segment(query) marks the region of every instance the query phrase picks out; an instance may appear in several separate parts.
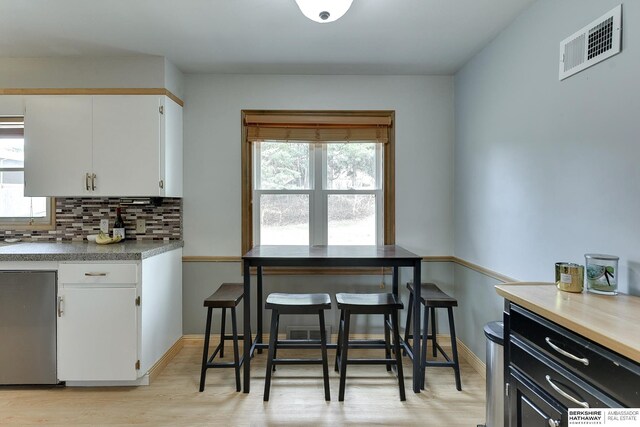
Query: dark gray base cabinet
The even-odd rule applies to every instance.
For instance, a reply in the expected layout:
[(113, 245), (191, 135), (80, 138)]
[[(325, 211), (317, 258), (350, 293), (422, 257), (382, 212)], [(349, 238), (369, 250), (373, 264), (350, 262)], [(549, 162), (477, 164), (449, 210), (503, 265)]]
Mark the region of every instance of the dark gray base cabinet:
[(504, 323), (505, 327), (505, 394), (505, 426), (517, 427), (546, 426), (568, 426), (568, 408), (640, 407), (640, 365), (522, 307), (507, 301), (505, 305)]
[(563, 408), (558, 403), (551, 399), (533, 383), (528, 380), (525, 376), (514, 370), (511, 373), (508, 380), (509, 388), (509, 397), (507, 403), (509, 410), (509, 415), (512, 425), (527, 427), (540, 426), (551, 426), (553, 427), (567, 424), (567, 411)]

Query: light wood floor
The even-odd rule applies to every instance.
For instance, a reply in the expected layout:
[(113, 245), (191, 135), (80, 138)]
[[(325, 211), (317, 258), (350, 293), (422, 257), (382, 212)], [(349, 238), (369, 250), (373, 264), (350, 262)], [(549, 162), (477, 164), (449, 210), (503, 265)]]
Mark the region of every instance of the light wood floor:
[[(281, 366), (273, 376), (270, 401), (262, 402), (266, 352), (252, 360), (252, 390), (250, 394), (236, 393), (233, 369), (212, 369), (208, 371), (205, 392), (198, 393), (201, 346), (187, 344), (149, 387), (80, 388), (64, 387), (40, 388), (0, 387), (0, 425), (29, 425), (40, 424), (65, 426), (77, 425), (228, 426), (368, 425), (473, 426), (484, 423), (485, 403), (485, 380), (461, 359), (462, 391), (456, 391), (453, 370), (449, 368), (428, 368), (427, 390), (415, 395), (411, 389), (410, 364), (405, 362), (407, 401), (399, 401), (396, 379), (382, 366), (353, 365), (348, 368), (345, 402), (337, 402), (339, 378), (330, 365), (332, 402), (324, 402), (321, 366)], [(295, 355), (316, 357), (313, 350), (297, 351)], [(279, 357), (294, 355), (294, 350), (279, 350)], [(335, 352), (330, 350), (329, 355), (332, 363)], [(372, 355), (370, 350), (362, 356)]]

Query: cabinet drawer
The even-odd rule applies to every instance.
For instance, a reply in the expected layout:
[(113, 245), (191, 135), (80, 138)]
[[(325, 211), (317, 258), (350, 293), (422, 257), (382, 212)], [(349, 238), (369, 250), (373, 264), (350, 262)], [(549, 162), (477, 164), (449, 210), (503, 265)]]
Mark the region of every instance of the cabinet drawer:
[(620, 407), (620, 404), (581, 379), (547, 358), (532, 347), (517, 338), (512, 337), (509, 348), (512, 365), (524, 372), (541, 388), (566, 408), (597, 408)]
[(626, 406), (631, 407), (640, 407), (640, 366), (616, 354), (597, 344), (590, 341), (521, 307), (511, 304), (510, 313), (510, 324), (511, 332), (522, 338), (543, 354), (561, 366), (579, 377), (583, 378)]
[(82, 263), (80, 264), (59, 264), (58, 279), (61, 284), (67, 283), (92, 284), (135, 284), (138, 280), (138, 264), (111, 264), (89, 263)]

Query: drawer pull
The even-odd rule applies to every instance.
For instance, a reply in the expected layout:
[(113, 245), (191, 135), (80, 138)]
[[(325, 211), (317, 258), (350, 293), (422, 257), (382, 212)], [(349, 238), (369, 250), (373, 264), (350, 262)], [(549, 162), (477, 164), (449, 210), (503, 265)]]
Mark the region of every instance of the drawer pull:
[(105, 272), (88, 272), (83, 274), (86, 276), (95, 277), (103, 277), (107, 275), (107, 273)]
[(555, 384), (554, 384), (549, 375), (546, 375), (545, 377), (550, 386), (558, 393), (567, 399), (574, 403), (583, 407), (584, 408), (589, 408), (589, 404), (586, 402), (582, 402), (565, 392), (561, 389)]
[(64, 315), (63, 303), (64, 301), (62, 296), (58, 296), (57, 301), (57, 311), (58, 317), (62, 317), (63, 313)]
[(556, 345), (552, 343), (549, 337), (545, 337), (545, 340), (550, 347), (557, 352), (569, 358), (582, 363), (586, 366), (590, 365), (589, 364), (589, 360), (586, 358), (581, 358), (574, 355), (562, 349)]

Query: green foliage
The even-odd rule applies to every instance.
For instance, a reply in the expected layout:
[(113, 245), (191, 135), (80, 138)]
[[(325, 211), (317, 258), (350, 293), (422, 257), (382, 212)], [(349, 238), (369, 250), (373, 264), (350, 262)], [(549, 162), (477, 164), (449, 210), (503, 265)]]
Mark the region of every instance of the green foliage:
[(309, 144), (303, 143), (274, 143), (266, 142), (261, 144), (261, 183), (263, 189), (300, 189), (308, 187), (309, 173)]
[[(329, 144), (328, 151), (327, 179), (331, 183), (336, 182), (329, 187), (333, 188), (359, 188), (371, 186), (375, 181), (375, 144), (371, 143), (347, 143), (343, 144)], [(339, 181), (343, 181), (347, 179), (351, 182), (342, 185)]]

